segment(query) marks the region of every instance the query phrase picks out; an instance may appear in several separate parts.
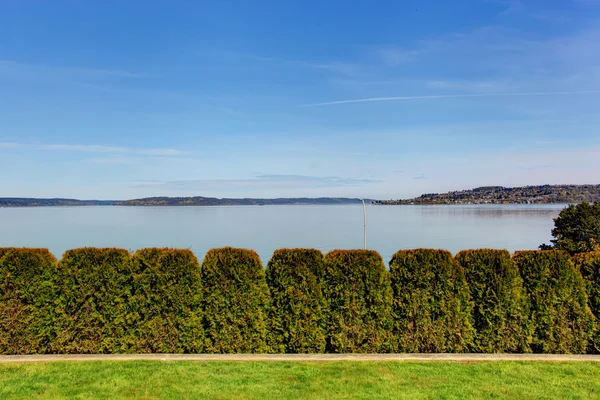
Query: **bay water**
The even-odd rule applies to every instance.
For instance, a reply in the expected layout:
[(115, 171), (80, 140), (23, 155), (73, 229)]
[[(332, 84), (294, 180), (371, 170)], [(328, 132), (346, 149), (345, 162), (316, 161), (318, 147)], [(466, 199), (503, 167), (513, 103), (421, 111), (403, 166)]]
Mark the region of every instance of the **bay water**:
[[(134, 250), (147, 247), (190, 248), (201, 261), (209, 248), (231, 246), (256, 250), (265, 265), (275, 249), (300, 247), (317, 249), (327, 252), (334, 249), (358, 249), (363, 247), (363, 205), (337, 205), (327, 206), (291, 205), (285, 206), (146, 207), (103, 206), (99, 207), (60, 207), (0, 208), (0, 247), (46, 247), (59, 259), (65, 250), (82, 247), (116, 247)], [(380, 252), (386, 265), (395, 251), (402, 249), (425, 248), (447, 249), (454, 253), (464, 249), (487, 248), (507, 249), (511, 251), (533, 249), (550, 240), (553, 220), (566, 205), (456, 205), (424, 206), (414, 205), (392, 206), (371, 206), (367, 205), (367, 247)]]

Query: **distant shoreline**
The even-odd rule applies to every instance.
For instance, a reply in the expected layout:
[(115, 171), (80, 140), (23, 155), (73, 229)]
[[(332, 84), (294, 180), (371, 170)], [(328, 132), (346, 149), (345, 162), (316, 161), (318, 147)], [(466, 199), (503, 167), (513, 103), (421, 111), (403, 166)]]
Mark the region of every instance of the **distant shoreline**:
[[(361, 206), (362, 203), (348, 203), (328, 204), (306, 203), (272, 204), (262, 205), (264, 204), (226, 204), (204, 205), (114, 205), (93, 204), (79, 205), (12, 205), (8, 206), (4, 205), (0, 205), (0, 209), (49, 208), (89, 208), (98, 207), (131, 208), (137, 208), (141, 207), (148, 208), (170, 208), (215, 207), (253, 207), (270, 206), (274, 207), (285, 206), (343, 206), (352, 205)], [(570, 203), (472, 203), (450, 204), (430, 204), (426, 203), (420, 204), (416, 203), (406, 204), (381, 204), (373, 202), (368, 204), (370, 206), (407, 206), (405, 207), (418, 206), (430, 207), (437, 206), (566, 206)]]
[[(600, 201), (600, 184), (591, 184), (587, 185), (549, 185), (514, 187), (488, 186), (467, 190), (449, 192), (440, 194), (436, 193), (425, 194), (415, 198), (392, 200), (384, 200), (364, 199), (365, 204), (380, 205), (483, 205), (490, 204), (494, 205), (543, 204), (575, 204), (583, 202), (589, 202)], [(221, 198), (197, 196), (191, 197), (166, 197), (162, 196), (125, 200), (84, 200), (61, 198), (0, 198), (0, 207), (51, 207), (74, 206), (165, 206), (177, 207), (200, 206), (254, 206), (277, 205), (337, 205), (362, 204), (362, 200), (358, 198), (336, 197), (319, 197), (313, 198), (303, 197), (281, 198)]]
[[(154, 197), (152, 198), (147, 198), (128, 200), (86, 200), (55, 198), (0, 198), (0, 208), (21, 208), (44, 207), (78, 207), (101, 206), (116, 206), (129, 207), (133, 206), (148, 207), (164, 207), (219, 206), (256, 206), (279, 205), (337, 205), (362, 204), (361, 199), (355, 198), (333, 198), (329, 197), (317, 198), (285, 198), (263, 199), (244, 198), (240, 199), (197, 197)], [(365, 199), (365, 203), (370, 204), (375, 201), (371, 199)]]
[(479, 187), (474, 189), (448, 192), (439, 194), (435, 193), (424, 194), (419, 197), (407, 199), (376, 201), (376, 205), (462, 205), (489, 204), (575, 204), (583, 202), (589, 202), (600, 201), (600, 185), (595, 184), (587, 185), (549, 185), (514, 187), (491, 186)]

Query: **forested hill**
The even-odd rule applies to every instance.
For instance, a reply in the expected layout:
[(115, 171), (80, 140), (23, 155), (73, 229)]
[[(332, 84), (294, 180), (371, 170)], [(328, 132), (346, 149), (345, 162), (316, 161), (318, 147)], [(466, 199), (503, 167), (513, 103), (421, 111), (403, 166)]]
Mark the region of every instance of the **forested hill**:
[(40, 198), (0, 198), (0, 207), (37, 207), (60, 206), (86, 206), (109, 205), (116, 205), (119, 201), (86, 200), (58, 198), (46, 198), (48, 199)]
[[(385, 205), (408, 204), (538, 204), (574, 203), (600, 201), (600, 185), (541, 185), (510, 188), (498, 186), (491, 186), (481, 187), (469, 190), (456, 191), (440, 194), (436, 193), (424, 194), (417, 198), (379, 201), (368, 199), (364, 202)], [(195, 197), (153, 197), (120, 201), (112, 200), (83, 200), (59, 198), (42, 199), (36, 198), (0, 198), (0, 207), (31, 207), (54, 206), (211, 206), (264, 205), (317, 205), (360, 204), (360, 198), (333, 198), (329, 197), (313, 198), (276, 198), (272, 199), (250, 198), (218, 198), (197, 196)]]
[(469, 190), (456, 191), (440, 194), (434, 193), (422, 195), (416, 198), (396, 200), (377, 201), (373, 204), (393, 205), (412, 204), (539, 204), (574, 203), (600, 201), (600, 185), (543, 185), (541, 186), (529, 186), (512, 188), (497, 186), (491, 186), (481, 187)]
[[(319, 198), (292, 198), (258, 199), (248, 198), (238, 199), (202, 197), (153, 197), (149, 198), (145, 198), (121, 201), (84, 200), (57, 198), (48, 199), (30, 198), (0, 198), (0, 207), (38, 207), (61, 206), (96, 206), (100, 205), (105, 206), (198, 206), (251, 205), (325, 205), (348, 204), (357, 204), (361, 203), (361, 199), (351, 198), (331, 198), (327, 197)], [(365, 203), (373, 201), (365, 199)]]
[(347, 204), (357, 204), (361, 202), (360, 199), (352, 198), (331, 198), (327, 197), (319, 198), (281, 198), (269, 199), (247, 198), (236, 199), (230, 198), (191, 197), (151, 197), (120, 202), (119, 205), (128, 206), (211, 206), (228, 205), (232, 206), (237, 205), (324, 205)]

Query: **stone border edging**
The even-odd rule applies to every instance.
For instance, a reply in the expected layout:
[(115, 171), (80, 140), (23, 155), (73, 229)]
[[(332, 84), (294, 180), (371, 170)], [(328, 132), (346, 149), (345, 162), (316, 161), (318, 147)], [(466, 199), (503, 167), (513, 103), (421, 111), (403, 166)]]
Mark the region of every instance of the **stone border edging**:
[(361, 361), (378, 362), (393, 361), (430, 362), (482, 362), (505, 361), (535, 361), (556, 362), (575, 361), (600, 362), (600, 355), (530, 354), (462, 354), (436, 353), (434, 354), (76, 354), (54, 355), (6, 355), (0, 356), (0, 363), (18, 363), (80, 361), (190, 361), (202, 362), (217, 361), (242, 362), (262, 362), (266, 361), (277, 362), (312, 362)]

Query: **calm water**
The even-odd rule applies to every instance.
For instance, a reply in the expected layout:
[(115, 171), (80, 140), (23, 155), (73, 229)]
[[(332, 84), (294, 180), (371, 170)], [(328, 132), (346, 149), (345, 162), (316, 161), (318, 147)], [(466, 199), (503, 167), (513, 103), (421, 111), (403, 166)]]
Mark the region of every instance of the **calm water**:
[[(46, 208), (0, 208), (0, 247), (12, 246), (47, 247), (59, 258), (65, 250), (84, 246), (103, 247), (118, 247), (134, 250), (146, 247), (166, 247), (191, 248), (201, 261), (207, 250), (214, 247), (233, 246), (256, 250), (265, 264), (275, 249), (287, 247), (308, 247), (322, 250), (363, 248), (363, 214), (361, 205), (344, 206), (264, 206), (220, 207), (68, 207)], [(564, 206), (560, 205), (473, 205), (469, 206), (367, 206), (367, 247), (379, 251), (387, 263), (396, 250), (424, 247), (448, 249), (454, 253), (460, 250), (485, 247), (511, 250), (536, 249), (539, 244), (550, 241), (553, 220)]]

